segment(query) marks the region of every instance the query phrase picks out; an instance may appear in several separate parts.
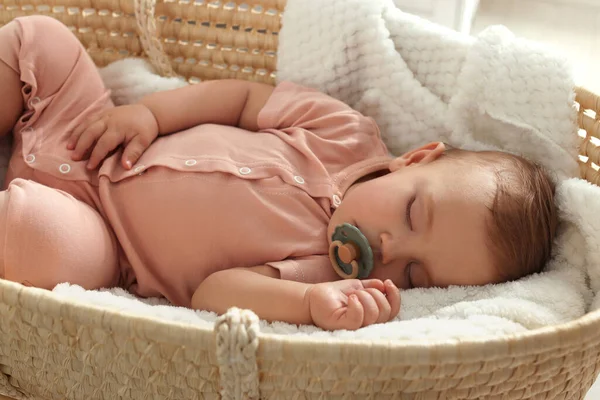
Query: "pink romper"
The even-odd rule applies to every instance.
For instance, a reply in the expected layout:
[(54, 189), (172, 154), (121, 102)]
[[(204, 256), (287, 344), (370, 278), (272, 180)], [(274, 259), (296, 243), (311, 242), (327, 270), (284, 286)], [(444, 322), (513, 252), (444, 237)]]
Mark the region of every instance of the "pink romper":
[(156, 140), (131, 171), (120, 167), (120, 151), (105, 160), (99, 170), (87, 171), (84, 162), (73, 162), (65, 145), (71, 130), (89, 116), (113, 105), (94, 65), (74, 35), (65, 26), (48, 17), (19, 18), (0, 29), (0, 59), (18, 73), (24, 83), (23, 94), (26, 110), (14, 128), (14, 147), (7, 178), (9, 198), (0, 214), (0, 236), (4, 251), (0, 253), (0, 272), (5, 279), (48, 289), (63, 281), (91, 288), (121, 286), (142, 297), (163, 296), (176, 305), (189, 306), (192, 295), (204, 278), (221, 269), (270, 265), (280, 270), (282, 278), (313, 283), (338, 279), (328, 260), (327, 226), (334, 209), (340, 204), (347, 189), (360, 177), (387, 168), (390, 160), (375, 123), (338, 101), (316, 91), (290, 83), (279, 84), (258, 117), (259, 132), (251, 132), (233, 127), (204, 124)]

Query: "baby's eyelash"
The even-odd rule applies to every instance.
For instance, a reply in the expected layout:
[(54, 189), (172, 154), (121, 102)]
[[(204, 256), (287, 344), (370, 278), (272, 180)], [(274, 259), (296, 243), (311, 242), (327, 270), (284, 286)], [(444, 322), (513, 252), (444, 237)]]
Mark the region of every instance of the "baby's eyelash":
[(411, 230), (413, 230), (411, 215), (411, 209), (413, 204), (416, 199), (416, 195), (413, 195), (412, 197), (407, 204), (406, 211), (406, 222), (410, 229)]

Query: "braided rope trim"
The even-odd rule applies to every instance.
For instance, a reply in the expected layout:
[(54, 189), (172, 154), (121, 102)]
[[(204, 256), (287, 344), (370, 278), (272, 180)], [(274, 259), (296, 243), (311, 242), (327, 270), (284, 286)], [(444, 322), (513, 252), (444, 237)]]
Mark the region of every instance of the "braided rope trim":
[(216, 353), (219, 366), (220, 384), (220, 393), (223, 400), (241, 400), (248, 399), (259, 400), (259, 378), (256, 354), (258, 347), (259, 319), (252, 311), (235, 308), (231, 308), (223, 315), (218, 318), (215, 324), (214, 331), (216, 338)]
[(153, 66), (157, 69), (157, 72), (163, 76), (172, 77), (176, 75), (157, 35), (156, 20), (155, 16), (156, 6), (156, 0), (135, 0), (135, 11), (136, 21), (140, 34), (140, 41), (145, 52)]

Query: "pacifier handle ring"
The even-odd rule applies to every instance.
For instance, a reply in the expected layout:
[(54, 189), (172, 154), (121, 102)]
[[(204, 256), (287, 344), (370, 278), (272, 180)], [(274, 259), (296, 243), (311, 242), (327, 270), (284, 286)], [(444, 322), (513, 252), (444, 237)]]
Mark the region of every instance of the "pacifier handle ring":
[(350, 264), (352, 267), (352, 273), (348, 274), (342, 270), (337, 261), (335, 254), (335, 250), (345, 245), (340, 240), (336, 240), (331, 243), (329, 250), (329, 257), (332, 265), (335, 271), (341, 278), (346, 279), (354, 279), (358, 277), (359, 269), (358, 263), (353, 259)]

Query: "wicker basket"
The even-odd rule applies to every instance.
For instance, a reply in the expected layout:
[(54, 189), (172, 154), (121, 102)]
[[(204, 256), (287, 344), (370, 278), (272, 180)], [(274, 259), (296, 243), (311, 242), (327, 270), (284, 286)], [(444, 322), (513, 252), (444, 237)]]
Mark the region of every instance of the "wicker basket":
[[(256, 322), (241, 313), (227, 314), (213, 331), (72, 304), (44, 291), (0, 280), (0, 391), (15, 398), (64, 399), (120, 398), (139, 399), (261, 398), (426, 399), (582, 399), (598, 374), (600, 365), (600, 312), (595, 312), (569, 323), (512, 336), (487, 340), (347, 342), (302, 339), (259, 334)], [(237, 78), (274, 83), (280, 16), (286, 0), (219, 1), (199, 0), (166, 0), (154, 6), (149, 0), (50, 0), (50, 4), (35, 0), (0, 0), (0, 25), (25, 14), (49, 14), (71, 27), (99, 66), (127, 56), (147, 56), (162, 74), (180, 73), (190, 79)], [(592, 183), (599, 184), (599, 156), (600, 98), (584, 89), (577, 89), (580, 107), (581, 175)]]

